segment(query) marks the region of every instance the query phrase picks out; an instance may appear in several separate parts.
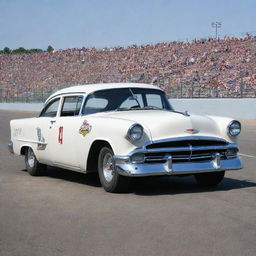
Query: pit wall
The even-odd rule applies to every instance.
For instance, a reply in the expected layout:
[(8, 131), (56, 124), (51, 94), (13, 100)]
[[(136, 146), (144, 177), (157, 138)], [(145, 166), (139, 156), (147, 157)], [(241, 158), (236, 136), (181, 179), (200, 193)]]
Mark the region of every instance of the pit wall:
[[(182, 111), (186, 110), (190, 113), (198, 114), (203, 115), (212, 115), (232, 117), (238, 119), (256, 119), (256, 99), (252, 98), (248, 99), (240, 99), (234, 98), (230, 99), (224, 98), (226, 99), (170, 99), (170, 103), (171, 103), (175, 110)], [(41, 111), (43, 104), (41, 103), (0, 103), (0, 110), (28, 111)]]

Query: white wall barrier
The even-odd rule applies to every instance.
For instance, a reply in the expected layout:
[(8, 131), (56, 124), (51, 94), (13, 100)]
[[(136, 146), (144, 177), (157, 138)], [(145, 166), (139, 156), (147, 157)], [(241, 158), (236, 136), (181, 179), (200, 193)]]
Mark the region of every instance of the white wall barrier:
[(29, 111), (40, 111), (42, 108), (44, 104), (42, 103), (0, 103), (0, 110), (6, 110)]
[(170, 101), (175, 110), (183, 111), (188, 110), (189, 113), (193, 113), (203, 115), (208, 115), (225, 116), (240, 119), (256, 119), (256, 99), (252, 98), (233, 98), (227, 99), (219, 98), (217, 99), (170, 99)]
[[(249, 99), (231, 98), (233, 99), (222, 99), (170, 99), (170, 101), (175, 110), (182, 111), (186, 110), (190, 113), (222, 116), (226, 116), (235, 118), (240, 119), (256, 119), (256, 99), (251, 98)], [(9, 110), (32, 111), (39, 111), (42, 109), (43, 103), (0, 103), (0, 110)]]

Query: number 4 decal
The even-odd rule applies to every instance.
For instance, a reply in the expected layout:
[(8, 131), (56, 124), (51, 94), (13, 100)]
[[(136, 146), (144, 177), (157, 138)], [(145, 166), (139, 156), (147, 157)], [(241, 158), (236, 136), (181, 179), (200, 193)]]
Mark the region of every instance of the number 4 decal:
[(58, 143), (62, 144), (63, 142), (63, 126), (60, 126), (59, 129), (58, 142)]

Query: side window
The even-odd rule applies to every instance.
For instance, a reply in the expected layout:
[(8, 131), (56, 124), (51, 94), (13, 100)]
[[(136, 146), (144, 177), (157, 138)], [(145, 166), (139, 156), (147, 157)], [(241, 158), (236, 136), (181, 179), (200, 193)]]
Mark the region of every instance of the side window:
[(64, 97), (63, 103), (60, 116), (74, 116), (79, 114), (81, 106), (83, 99), (83, 97), (81, 96), (67, 96), (69, 97)]
[(85, 115), (91, 114), (104, 111), (108, 104), (108, 100), (104, 98), (97, 98), (93, 96), (95, 95), (91, 95), (87, 100), (83, 108), (82, 114), (83, 113)]
[(60, 101), (60, 98), (58, 98), (48, 103), (42, 111), (40, 115), (40, 117), (55, 117), (57, 114), (58, 109)]

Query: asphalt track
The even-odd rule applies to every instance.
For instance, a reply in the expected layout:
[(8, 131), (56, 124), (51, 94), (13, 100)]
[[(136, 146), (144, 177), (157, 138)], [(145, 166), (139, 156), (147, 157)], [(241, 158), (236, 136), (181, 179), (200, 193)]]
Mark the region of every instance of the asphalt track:
[(179, 178), (173, 177), (138, 179), (130, 193), (122, 194), (110, 194), (103, 191), (96, 175), (85, 175), (54, 168), (49, 168), (45, 177), (30, 177), (24, 169), (24, 158), (9, 154), (6, 144), (9, 138), (9, 119), (32, 116), (32, 113), (0, 111), (0, 256), (20, 256), (83, 255), (87, 256), (96, 255), (120, 256), (133, 255), (139, 256), (202, 255), (240, 255), (252, 256), (256, 255), (256, 120), (242, 121), (243, 129), (240, 140), (240, 150), (245, 166), (244, 170), (226, 173), (226, 177), (216, 189), (203, 189), (198, 187), (192, 177)]

